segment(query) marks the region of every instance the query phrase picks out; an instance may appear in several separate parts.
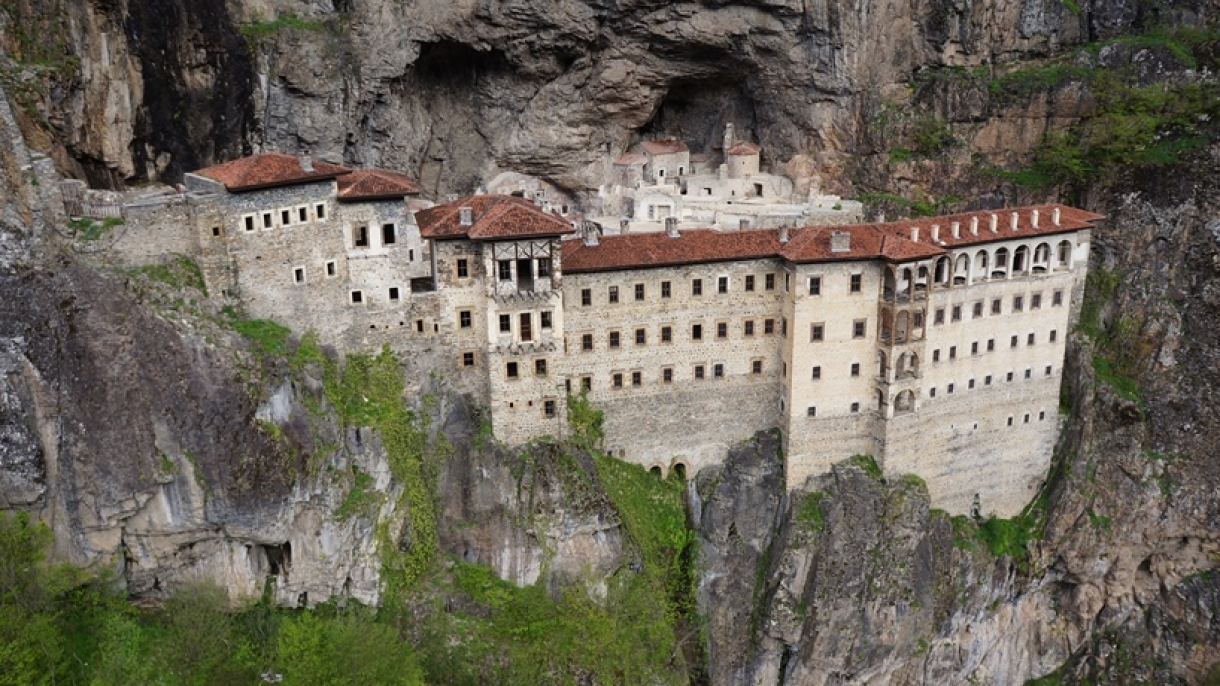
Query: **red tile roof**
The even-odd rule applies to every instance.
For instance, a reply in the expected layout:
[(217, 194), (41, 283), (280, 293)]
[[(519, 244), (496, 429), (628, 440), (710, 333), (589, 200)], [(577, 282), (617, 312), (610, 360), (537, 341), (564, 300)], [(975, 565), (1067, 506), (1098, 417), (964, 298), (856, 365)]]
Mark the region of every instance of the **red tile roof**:
[(408, 176), (395, 172), (377, 169), (355, 170), (354, 172), (338, 177), (338, 200), (343, 201), (382, 200), (403, 198), (408, 195), (417, 195), (421, 190)]
[(352, 172), (348, 168), (320, 161), (312, 161), (312, 171), (306, 171), (297, 157), (280, 153), (265, 153), (242, 158), (193, 172), (221, 183), (231, 192), (238, 192), (327, 180)]
[[(476, 240), (489, 240), (560, 236), (575, 231), (569, 223), (557, 215), (545, 212), (531, 201), (515, 196), (490, 194), (461, 198), (417, 213), (416, 220), (423, 237), (441, 240), (464, 238)], [(464, 206), (471, 209), (472, 221), (470, 225), (461, 225), (461, 210)]]
[(636, 153), (625, 153), (613, 163), (616, 166), (628, 166), (645, 163), (646, 159), (643, 155)]
[(734, 143), (727, 149), (726, 154), (733, 156), (747, 156), (759, 154), (761, 150), (761, 146), (749, 142), (739, 141)]
[[(927, 258), (943, 253), (949, 248), (1038, 235), (1050, 235), (1090, 228), (1102, 215), (1060, 205), (1044, 205), (996, 211), (997, 233), (990, 232), (990, 211), (985, 211), (899, 222), (791, 229), (789, 243), (780, 244), (777, 230), (766, 229), (726, 232), (704, 229), (683, 231), (677, 239), (657, 232), (601, 237), (599, 246), (586, 246), (580, 241), (568, 241), (563, 244), (563, 269), (569, 273), (594, 272), (776, 257), (797, 263), (874, 259), (896, 262)], [(849, 234), (849, 250), (837, 253), (831, 250), (831, 237), (836, 231)], [(1009, 222), (1013, 212), (1018, 214), (1018, 230), (1012, 232)], [(978, 216), (978, 235), (970, 234), (970, 221)], [(931, 240), (932, 225), (939, 225), (938, 242)], [(959, 221), (959, 239), (952, 238), (952, 224)], [(1060, 212), (1059, 225), (1052, 223), (1053, 212), (1057, 207)], [(1032, 223), (1033, 210), (1039, 211), (1039, 223), (1036, 229)], [(918, 227), (918, 240), (911, 240), (912, 227)]]
[(641, 148), (649, 154), (654, 155), (671, 154), (685, 152), (689, 151), (687, 147), (682, 141), (677, 139), (663, 139), (646, 141), (641, 143)]

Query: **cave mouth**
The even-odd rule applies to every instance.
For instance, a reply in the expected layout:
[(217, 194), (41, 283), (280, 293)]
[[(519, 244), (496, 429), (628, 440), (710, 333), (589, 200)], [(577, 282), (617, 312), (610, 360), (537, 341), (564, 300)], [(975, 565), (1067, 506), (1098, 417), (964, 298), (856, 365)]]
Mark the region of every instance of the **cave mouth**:
[(725, 122), (731, 122), (736, 126), (736, 138), (758, 142), (756, 103), (750, 91), (746, 74), (734, 70), (726, 73), (674, 81), (649, 121), (637, 131), (642, 138), (669, 137), (679, 138), (687, 144), (692, 153), (711, 153), (720, 150)]
[(428, 84), (451, 87), (456, 86), (473, 86), (481, 76), (492, 74), (511, 74), (512, 68), (504, 53), (496, 49), (480, 51), (467, 44), (449, 40), (442, 40), (434, 42), (422, 43), (413, 69), (417, 79), (424, 85)]

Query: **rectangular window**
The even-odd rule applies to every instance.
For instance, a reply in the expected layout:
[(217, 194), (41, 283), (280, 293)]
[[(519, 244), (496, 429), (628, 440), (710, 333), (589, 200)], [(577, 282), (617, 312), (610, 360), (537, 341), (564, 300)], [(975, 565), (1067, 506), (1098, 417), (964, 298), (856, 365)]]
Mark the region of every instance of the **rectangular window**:
[(933, 351), (932, 360), (934, 363), (940, 361), (940, 349), (934, 349)]
[(990, 352), (995, 350), (995, 339), (989, 339), (987, 342), (987, 351)]
[(744, 336), (749, 337), (754, 337), (754, 320), (745, 320), (743, 326), (744, 332)]
[(764, 287), (766, 291), (771, 291), (775, 290), (775, 273), (767, 273), (764, 278)]
[(1045, 375), (1048, 376), (1052, 376), (1053, 370), (1053, 369), (1051, 365), (1047, 365), (1045, 368)]
[(1056, 342), (1057, 338), (1057, 331), (1052, 329), (1049, 333), (1049, 342), (1053, 343)]
[(970, 379), (968, 382), (968, 389), (974, 389), (975, 387), (975, 379)]
[(456, 262), (457, 278), (469, 278), (469, 263), (467, 258), (459, 258)]
[(586, 333), (582, 335), (582, 351), (592, 351), (594, 348), (594, 339), (593, 334)]
[(724, 367), (723, 363), (717, 363), (713, 365), (713, 378), (720, 379), (724, 378)]
[(728, 277), (722, 276), (718, 278), (717, 287), (718, 293), (723, 294), (728, 292), (729, 281)]
[(254, 220), (254, 216), (246, 216), (244, 219), (244, 227), (247, 232), (255, 231)]
[(534, 362), (534, 371), (536, 376), (547, 376), (547, 359), (536, 359)]
[(394, 302), (399, 300), (399, 287), (390, 287), (388, 290), (389, 300)]
[(463, 352), (463, 367), (474, 367), (474, 352)]
[(537, 268), (537, 275), (539, 278), (550, 277), (552, 265), (551, 258), (547, 257), (543, 257), (536, 260)]
[(663, 326), (661, 329), (661, 343), (672, 343), (672, 328), (669, 326)]
[(362, 291), (356, 290), (350, 293), (351, 302), (354, 304), (359, 304), (363, 302), (363, 296)]
[(472, 324), (472, 312), (468, 310), (459, 311), (459, 324), (460, 328), (471, 328)]
[(952, 308), (951, 321), (956, 322), (961, 320), (962, 316), (962, 309), (960, 305), (954, 305)]
[(745, 278), (745, 290), (748, 292), (753, 292), (755, 289), (755, 275), (747, 275)]
[(814, 406), (808, 406), (807, 409), (807, 417), (815, 417), (817, 412), (816, 407)]
[(1013, 426), (1014, 420), (1015, 419), (1011, 416), (1007, 418), (1007, 426)]
[(1032, 370), (1031, 368), (1027, 368), (1024, 373), (1024, 378), (1027, 379), (1031, 379), (1032, 377)]
[(859, 293), (862, 289), (862, 274), (852, 274), (850, 277), (850, 293)]
[(956, 358), (956, 346), (950, 346), (949, 351), (949, 359), (952, 360)]
[(617, 389), (621, 389), (623, 386), (623, 377), (622, 373), (614, 373), (612, 376), (612, 384), (613, 388)]
[(262, 214), (263, 226), (264, 229), (269, 229), (273, 227), (273, 214), (269, 212), (265, 212)]
[(638, 387), (642, 385), (642, 372), (638, 371), (632, 371), (632, 384), (634, 387)]
[(326, 220), (326, 204), (315, 204), (315, 215), (317, 220)]
[(1018, 295), (1013, 297), (1013, 304), (1012, 308), (1013, 312), (1019, 312), (1023, 310), (1023, 306), (1024, 300), (1023, 296)]
[(692, 340), (702, 340), (702, 324), (692, 324), (691, 335)]
[(418, 333), (422, 333), (424, 330), (424, 319), (416, 319), (415, 322), (415, 328)]
[(614, 304), (619, 302), (619, 295), (617, 286), (610, 286), (608, 290), (608, 303)]
[(336, 268), (336, 261), (327, 261), (325, 264), (326, 272), (327, 277), (334, 277), (337, 271)]
[(997, 315), (1001, 314), (1001, 310), (1002, 304), (1000, 298), (994, 298), (991, 303), (991, 315)]
[(693, 296), (700, 296), (702, 293), (702, 279), (693, 279), (691, 283), (691, 291)]
[(1037, 334), (1030, 332), (1027, 337), (1027, 345), (1035, 345), (1036, 335)]
[(301, 284), (305, 282), (305, 272), (304, 268), (298, 267), (293, 269), (293, 273), (294, 283)]
[(853, 323), (853, 338), (858, 339), (864, 338), (866, 333), (866, 320), (855, 320)]
[(1014, 348), (1018, 347), (1019, 336), (1013, 335), (1010, 340), (1010, 348)]
[(756, 359), (751, 361), (751, 373), (757, 375), (762, 374), (763, 370), (763, 360), (759, 359)]
[(662, 383), (669, 384), (673, 382), (673, 369), (670, 367), (663, 367), (662, 370)]
[(368, 247), (369, 243), (368, 231), (368, 227), (363, 225), (353, 227), (353, 246), (359, 248), (364, 247)]
[(1006, 381), (1008, 382), (1012, 382), (1014, 377), (1014, 373), (1012, 371), (1008, 371), (1006, 375)]
[(721, 339), (727, 338), (727, 322), (718, 322), (716, 325), (716, 338)]
[(281, 217), (281, 226), (288, 226), (292, 224), (291, 214), (290, 210), (285, 209), (280, 211)]
[(810, 342), (817, 342), (824, 340), (824, 323), (813, 323), (811, 326)]
[(977, 355), (978, 353), (978, 342), (972, 342), (971, 345), (971, 354), (973, 355)]
[(591, 306), (591, 289), (586, 288), (581, 290), (581, 306)]
[(411, 250), (408, 250), (408, 259), (409, 263), (414, 261), (414, 256), (415, 254), (413, 249), (409, 249)]
[(499, 317), (499, 331), (503, 333), (511, 333), (511, 315), (505, 314), (501, 314)]
[(774, 319), (764, 319), (764, 335), (774, 335)]
[(512, 264), (511, 260), (498, 260), (498, 279), (501, 281), (512, 281)]
[(812, 366), (811, 379), (814, 380), (821, 380), (821, 366)]
[(984, 385), (986, 386), (990, 386), (992, 382), (992, 376), (990, 375), (986, 375), (984, 381)]
[(982, 301), (978, 301), (973, 304), (972, 318), (981, 318), (983, 315), (983, 310), (984, 306)]
[(554, 418), (556, 415), (556, 402), (553, 400), (544, 400), (544, 417), (548, 419)]
[(671, 281), (663, 281), (661, 284), (661, 298), (671, 298)]
[(931, 387), (929, 391), (929, 397), (931, 398), (935, 398), (937, 389), (935, 387)]
[(860, 402), (852, 402), (850, 408), (850, 413), (858, 413), (860, 408)]
[(540, 313), (540, 327), (543, 329), (552, 329), (552, 311), (544, 311)]
[(518, 363), (514, 361), (506, 363), (506, 374), (507, 378), (511, 379), (515, 379), (519, 377)]
[(948, 383), (946, 389), (946, 394), (952, 394), (954, 391), (954, 384), (952, 383)]
[(1042, 297), (1041, 293), (1036, 293), (1031, 295), (1030, 308), (1032, 310), (1036, 310), (1041, 308), (1042, 301)]
[(532, 341), (532, 317), (530, 313), (521, 313), (519, 316), (519, 329), (520, 339), (523, 341)]
[(592, 376), (581, 377), (581, 387), (582, 391), (588, 391), (592, 390)]
[(821, 277), (809, 277), (808, 282), (808, 291), (810, 296), (816, 296), (820, 295), (821, 285)]
[(611, 331), (608, 336), (609, 348), (615, 349), (620, 347), (620, 332), (616, 331)]
[(646, 330), (642, 328), (635, 330), (635, 344), (638, 346), (642, 346), (646, 344)]
[(703, 365), (694, 365), (694, 379), (703, 379), (705, 375), (705, 369)]
[(298, 215), (298, 223), (304, 223), (308, 221), (308, 207), (297, 207)]
[(860, 374), (860, 363), (852, 363), (850, 369), (850, 375), (853, 377), (858, 377)]
[(1052, 296), (1052, 306), (1061, 306), (1063, 301), (1063, 290), (1054, 290)]
[(393, 223), (382, 224), (382, 245), (393, 245), (396, 241), (396, 227)]
[(636, 301), (641, 301), (645, 299), (645, 284), (635, 284), (634, 289), (634, 295)]
[(934, 315), (934, 325), (942, 325), (945, 320), (945, 312), (944, 308), (936, 308)]

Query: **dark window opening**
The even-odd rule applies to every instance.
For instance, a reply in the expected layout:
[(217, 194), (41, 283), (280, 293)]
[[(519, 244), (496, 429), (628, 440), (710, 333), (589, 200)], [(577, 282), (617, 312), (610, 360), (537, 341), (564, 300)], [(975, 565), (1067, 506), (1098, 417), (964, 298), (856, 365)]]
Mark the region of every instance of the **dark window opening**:
[(463, 355), (463, 367), (474, 367), (474, 352), (464, 352)]
[(353, 228), (353, 243), (354, 247), (367, 247), (369, 243), (367, 226), (357, 226)]
[(299, 284), (304, 283), (305, 279), (305, 272), (303, 268), (294, 268), (294, 281)]
[(457, 259), (457, 278), (468, 278), (469, 275), (468, 260), (464, 258)]
[(536, 359), (534, 365), (535, 376), (547, 376), (547, 363), (546, 359)]
[(518, 363), (514, 361), (515, 362), (508, 362), (506, 365), (506, 373), (507, 377), (511, 379), (515, 379), (519, 377), (518, 367)]
[(530, 313), (521, 313), (519, 316), (519, 327), (520, 339), (523, 341), (532, 341), (532, 318)]
[(361, 291), (351, 291), (351, 303), (358, 304), (363, 302), (363, 295)]
[(396, 228), (393, 223), (382, 224), (382, 241), (383, 245), (390, 245), (396, 243)]
[(395, 301), (399, 300), (399, 287), (389, 287), (389, 298), (391, 301)]

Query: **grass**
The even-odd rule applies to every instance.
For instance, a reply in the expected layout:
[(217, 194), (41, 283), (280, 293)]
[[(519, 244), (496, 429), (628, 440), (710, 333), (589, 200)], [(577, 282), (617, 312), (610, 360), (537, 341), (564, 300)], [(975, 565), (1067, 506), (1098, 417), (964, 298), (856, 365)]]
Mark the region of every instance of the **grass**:
[(288, 328), (273, 321), (262, 319), (231, 319), (230, 323), (235, 330), (253, 342), (262, 352), (273, 355), (287, 355), (287, 339), (290, 333)]
[(257, 44), (283, 31), (290, 30), (313, 32), (326, 31), (326, 23), (301, 19), (294, 16), (282, 16), (273, 20), (253, 22), (241, 25), (239, 29), (240, 34), (251, 44)]
[(873, 456), (869, 455), (858, 454), (850, 457), (843, 463), (859, 468), (869, 477), (875, 479), (881, 479), (883, 474), (881, 469)]
[(205, 299), (208, 295), (206, 284), (202, 271), (196, 262), (188, 256), (177, 254), (173, 254), (168, 262), (135, 268), (126, 272), (131, 276), (143, 277), (163, 283), (177, 289), (193, 289), (200, 292)]
[(815, 533), (821, 533), (825, 528), (825, 517), (823, 509), (824, 493), (818, 491), (814, 491), (805, 495), (797, 509), (795, 518), (797, 523), (806, 530)]
[(379, 500), (378, 493), (370, 490), (374, 483), (372, 476), (356, 467), (352, 467), (353, 482), (351, 487), (340, 504), (335, 513), (336, 518), (340, 520), (346, 520), (354, 516), (366, 514), (370, 506)]

